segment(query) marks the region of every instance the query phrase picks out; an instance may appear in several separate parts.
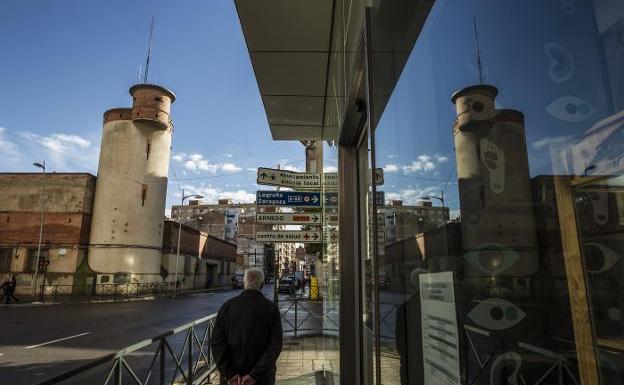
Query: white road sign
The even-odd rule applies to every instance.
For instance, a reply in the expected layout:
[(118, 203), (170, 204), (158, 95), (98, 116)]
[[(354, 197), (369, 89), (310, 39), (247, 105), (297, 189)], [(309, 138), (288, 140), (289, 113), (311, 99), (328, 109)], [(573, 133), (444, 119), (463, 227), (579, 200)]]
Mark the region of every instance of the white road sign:
[(320, 232), (312, 231), (260, 231), (256, 232), (255, 239), (258, 242), (262, 242), (266, 243), (273, 242), (284, 242), (307, 243), (321, 243), (321, 236)]
[(286, 187), (298, 189), (320, 189), (321, 185), (321, 181), (320, 174), (316, 173), (301, 173), (285, 170), (266, 168), (258, 168), (257, 175), (257, 184)]
[(321, 224), (321, 214), (307, 213), (256, 213), (256, 224), (274, 224), (278, 225), (299, 224)]
[[(338, 177), (338, 173), (323, 173), (323, 186), (325, 190), (337, 190), (339, 186)], [(375, 168), (375, 184), (379, 186), (384, 184), (384, 172), (382, 168)], [(371, 184), (370, 179), (370, 173), (369, 176), (369, 184)]]

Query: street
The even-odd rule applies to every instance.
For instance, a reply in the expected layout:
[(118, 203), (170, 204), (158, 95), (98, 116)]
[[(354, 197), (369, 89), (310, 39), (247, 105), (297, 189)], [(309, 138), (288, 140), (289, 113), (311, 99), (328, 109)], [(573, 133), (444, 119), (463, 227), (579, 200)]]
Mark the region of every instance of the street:
[[(19, 385), (35, 383), (142, 340), (159, 334), (169, 329), (216, 312), (223, 302), (241, 292), (241, 289), (207, 293), (201, 293), (173, 298), (117, 303), (83, 304), (58, 304), (35, 306), (17, 306), (0, 308), (0, 325), (2, 332), (0, 339), (0, 378), (2, 383)], [(272, 299), (272, 287), (267, 287), (263, 290), (266, 296)]]

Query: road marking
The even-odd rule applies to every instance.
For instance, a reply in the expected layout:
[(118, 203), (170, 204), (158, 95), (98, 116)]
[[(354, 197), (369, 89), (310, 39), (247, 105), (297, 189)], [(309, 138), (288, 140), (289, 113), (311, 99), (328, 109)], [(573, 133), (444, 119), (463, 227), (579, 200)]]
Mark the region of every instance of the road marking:
[(82, 333), (75, 335), (54, 340), (35, 345), (27, 346), (26, 345), (25, 349), (30, 349), (39, 347), (66, 340), (90, 334), (90, 332), (84, 332), (86, 333)]

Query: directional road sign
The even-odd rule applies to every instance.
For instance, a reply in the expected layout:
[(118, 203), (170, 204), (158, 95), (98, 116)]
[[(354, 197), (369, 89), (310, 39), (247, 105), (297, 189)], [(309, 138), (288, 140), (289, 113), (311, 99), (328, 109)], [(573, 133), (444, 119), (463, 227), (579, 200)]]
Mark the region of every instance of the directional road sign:
[(256, 224), (273, 224), (277, 225), (300, 224), (321, 224), (321, 214), (307, 213), (256, 213)]
[(257, 175), (257, 183), (263, 185), (281, 186), (282, 187), (314, 189), (320, 189), (321, 185), (321, 178), (319, 173), (301, 173), (285, 170), (266, 168), (258, 168)]
[(258, 242), (268, 243), (269, 242), (285, 242), (308, 243), (321, 243), (321, 233), (314, 231), (260, 231), (256, 232), (255, 239)]
[(256, 191), (256, 204), (262, 206), (279, 206), (302, 207), (320, 207), (321, 201), (320, 193), (314, 192), (301, 192), (279, 191)]
[(327, 214), (327, 212), (324, 216), (323, 224), (330, 225), (337, 224), (339, 220), (338, 214)]

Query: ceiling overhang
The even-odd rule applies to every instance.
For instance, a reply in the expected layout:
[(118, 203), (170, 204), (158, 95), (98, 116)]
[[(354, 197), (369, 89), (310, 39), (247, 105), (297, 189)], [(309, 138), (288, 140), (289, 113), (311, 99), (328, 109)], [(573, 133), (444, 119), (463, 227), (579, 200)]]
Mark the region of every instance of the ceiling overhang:
[(278, 140), (323, 140), (324, 111), (329, 61), (334, 0), (301, 1), (297, 0), (235, 0), (240, 20), (273, 139)]

